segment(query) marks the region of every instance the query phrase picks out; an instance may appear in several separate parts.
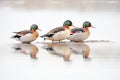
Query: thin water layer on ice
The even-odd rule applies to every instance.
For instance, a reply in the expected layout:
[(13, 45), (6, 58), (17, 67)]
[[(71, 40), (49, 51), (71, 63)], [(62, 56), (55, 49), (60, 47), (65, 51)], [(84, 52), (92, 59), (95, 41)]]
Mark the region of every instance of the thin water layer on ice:
[(3, 46), (1, 51), (0, 54), (0, 65), (1, 63), (0, 70), (0, 75), (1, 75), (0, 79), (7, 80), (11, 79), (14, 80), (18, 79), (19, 80), (23, 79), (21, 80), (27, 79), (32, 80), (36, 79), (37, 80), (41, 79), (46, 80), (53, 79), (53, 80), (57, 79), (59, 80), (63, 79), (64, 80), (68, 79), (72, 80), (74, 79), (78, 80), (81, 79), (86, 80), (90, 79), (97, 80), (95, 79), (102, 80), (108, 80), (106, 79), (113, 80), (118, 80), (120, 79), (119, 75), (120, 71), (119, 69), (120, 65), (120, 48), (119, 44), (112, 42), (91, 42), (79, 43), (71, 42), (73, 43), (67, 42), (59, 43), (43, 42), (39, 42), (41, 43), (25, 44), (17, 43), (11, 44), (7, 44)]

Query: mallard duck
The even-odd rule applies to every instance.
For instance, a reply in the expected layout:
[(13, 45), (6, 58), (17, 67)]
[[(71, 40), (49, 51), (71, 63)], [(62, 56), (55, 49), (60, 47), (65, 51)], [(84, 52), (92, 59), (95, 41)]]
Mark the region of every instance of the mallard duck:
[(83, 28), (80, 28), (76, 27), (72, 29), (71, 28), (71, 33), (69, 37), (66, 39), (73, 41), (83, 41), (89, 37), (90, 36), (90, 32), (89, 27), (91, 27), (96, 28), (94, 27), (93, 27), (91, 23), (89, 21), (85, 21), (83, 24)]
[(57, 27), (51, 30), (47, 33), (42, 36), (39, 37), (44, 38), (44, 40), (49, 39), (47, 40), (52, 40), (52, 42), (57, 41), (61, 42), (59, 41), (64, 40), (68, 38), (71, 32), (70, 26), (72, 26), (72, 22), (70, 20), (66, 20), (63, 25), (64, 26), (58, 27)]
[(34, 25), (31, 25), (30, 30), (24, 30), (17, 32), (12, 32), (16, 34), (13, 36), (11, 37), (14, 38), (19, 41), (23, 43), (29, 43), (37, 39), (39, 35), (39, 33), (35, 30), (40, 30), (36, 24), (32, 24)]

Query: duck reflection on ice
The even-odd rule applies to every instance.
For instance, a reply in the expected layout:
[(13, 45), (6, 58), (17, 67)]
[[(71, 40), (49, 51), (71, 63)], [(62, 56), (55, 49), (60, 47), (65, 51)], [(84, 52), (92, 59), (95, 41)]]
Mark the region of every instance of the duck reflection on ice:
[(51, 44), (46, 44), (48, 45), (43, 48), (45, 49), (51, 54), (56, 55), (60, 57), (64, 57), (62, 58), (66, 61), (70, 61), (71, 52), (69, 46), (65, 44), (57, 43), (49, 43)]
[(78, 43), (74, 44), (70, 44), (71, 52), (73, 54), (82, 54), (83, 55), (83, 59), (88, 60), (90, 60), (89, 56), (90, 54), (90, 48), (87, 44), (83, 43)]
[(30, 55), (32, 59), (36, 59), (37, 57), (36, 56), (39, 50), (38, 47), (32, 44), (14, 44), (13, 48), (15, 49), (15, 53), (20, 53), (28, 55)]
[(92, 60), (89, 58), (90, 52), (90, 48), (87, 44), (83, 43), (69, 43), (71, 44), (65, 43), (67, 44), (59, 43), (46, 43), (48, 44), (44, 44), (44, 49), (45, 49), (51, 54), (58, 55), (56, 56), (63, 57), (64, 60), (66, 61), (70, 61), (71, 53), (72, 55), (75, 54), (82, 55), (83, 57), (83, 59), (88, 60)]

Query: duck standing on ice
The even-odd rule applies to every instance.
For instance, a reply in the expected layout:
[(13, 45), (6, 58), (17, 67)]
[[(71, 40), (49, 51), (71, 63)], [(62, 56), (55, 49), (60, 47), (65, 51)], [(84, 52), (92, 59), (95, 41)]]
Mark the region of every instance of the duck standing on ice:
[(32, 24), (34, 25), (31, 25), (30, 30), (25, 30), (17, 32), (13, 32), (13, 33), (17, 33), (13, 36), (11, 37), (14, 38), (19, 41), (23, 43), (29, 43), (37, 39), (39, 35), (39, 33), (35, 30), (40, 30), (36, 24)]
[(70, 20), (66, 20), (63, 25), (64, 26), (58, 27), (57, 27), (51, 30), (47, 33), (42, 36), (39, 36), (45, 39), (43, 40), (47, 40), (46, 39), (53, 41), (51, 42), (57, 41), (61, 42), (59, 41), (64, 40), (68, 38), (71, 32), (70, 26), (73, 26), (71, 21)]
[(91, 27), (96, 28), (94, 27), (93, 27), (91, 23), (89, 21), (85, 21), (83, 24), (83, 28), (78, 28), (78, 27), (71, 29), (71, 32), (70, 36), (66, 39), (77, 42), (82, 41), (83, 41), (89, 37), (90, 36), (90, 32), (89, 28)]

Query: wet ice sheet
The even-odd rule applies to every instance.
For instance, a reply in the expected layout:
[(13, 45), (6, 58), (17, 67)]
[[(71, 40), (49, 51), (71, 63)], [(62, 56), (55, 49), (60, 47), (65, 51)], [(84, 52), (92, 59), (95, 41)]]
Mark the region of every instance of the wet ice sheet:
[(118, 80), (120, 79), (119, 75), (120, 71), (119, 67), (120, 67), (120, 48), (119, 44), (111, 42), (96, 42), (76, 43), (68, 43), (70, 42), (57, 43), (41, 42), (43, 43), (26, 44), (22, 44), (18, 43), (6, 45), (3, 46), (0, 55), (0, 62), (1, 66), (0, 67), (0, 75), (1, 75), (0, 79), (7, 80), (11, 79), (14, 80), (18, 79), (19, 80), (24, 79), (35, 80), (41, 80), (39, 79), (47, 80), (51, 79), (55, 80), (56, 79), (61, 80), (61, 79), (65, 80), (67, 79), (71, 80), (75, 79), (77, 80), (81, 79), (86, 80), (91, 79), (96, 80), (108, 80), (106, 79), (113, 80)]

